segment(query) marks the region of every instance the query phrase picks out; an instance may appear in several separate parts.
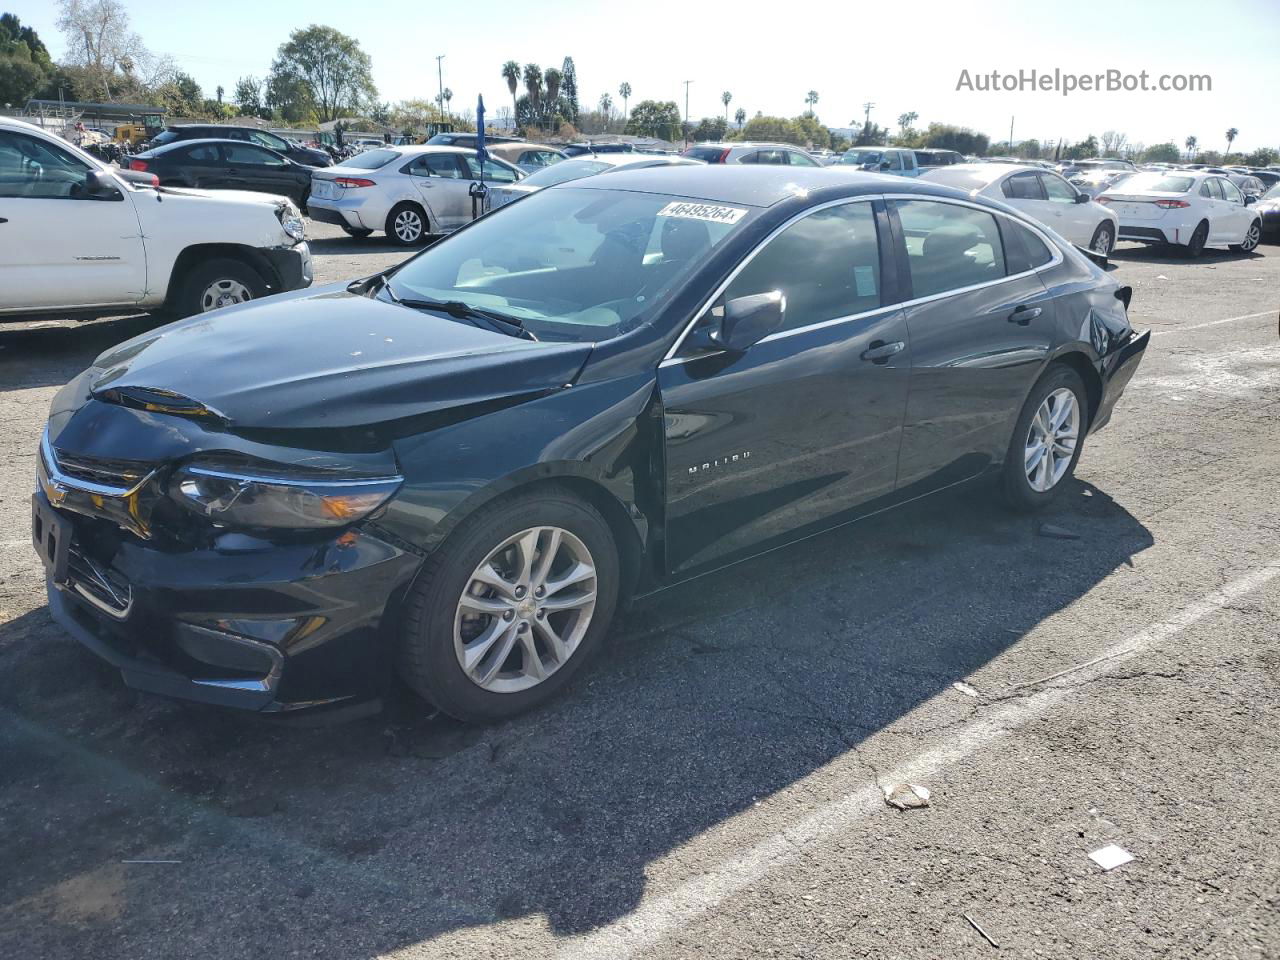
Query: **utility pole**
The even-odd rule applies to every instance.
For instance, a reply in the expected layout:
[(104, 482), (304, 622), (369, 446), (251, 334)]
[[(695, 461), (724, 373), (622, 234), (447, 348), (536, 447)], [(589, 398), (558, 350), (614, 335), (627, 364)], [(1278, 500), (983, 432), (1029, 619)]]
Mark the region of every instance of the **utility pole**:
[(446, 55), (438, 55), (435, 59), (437, 59), (439, 92), (438, 99), (438, 105), (441, 118), (443, 120), (444, 108), (443, 88), (442, 77), (442, 67), (441, 63)]
[(1014, 151), (1013, 135), (1014, 127), (1014, 117), (1011, 116), (1010, 128), (1008, 146), (1009, 144), (1009, 155), (1012, 156)]
[(684, 84), (686, 88), (686, 98), (684, 124), (685, 128), (683, 132), (684, 136), (683, 138), (685, 143), (688, 144), (689, 112), (689, 87), (693, 80), (685, 80)]
[(870, 111), (877, 105), (871, 102), (864, 103), (865, 120), (864, 129), (868, 129), (870, 124), (869, 119)]

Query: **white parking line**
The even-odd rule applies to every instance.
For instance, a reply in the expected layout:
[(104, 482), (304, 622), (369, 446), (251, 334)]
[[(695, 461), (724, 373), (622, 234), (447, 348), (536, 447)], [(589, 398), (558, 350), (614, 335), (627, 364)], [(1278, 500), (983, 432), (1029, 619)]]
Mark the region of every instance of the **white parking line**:
[(1280, 309), (1276, 309), (1245, 315), (1227, 318), (1196, 324), (1181, 326), (1172, 329), (1158, 330), (1152, 330), (1152, 337), (1173, 334), (1255, 318), (1280, 315)]
[[(798, 859), (804, 846), (842, 833), (884, 806), (880, 788), (871, 785), (821, 806), (749, 848), (668, 892), (652, 897), (631, 914), (580, 939), (565, 942), (556, 955), (567, 960), (624, 960), (640, 953), (739, 892)], [(1072, 686), (1051, 686), (1038, 693), (1010, 701), (984, 717), (959, 728), (942, 745), (919, 754), (882, 779), (884, 783), (920, 782), (1015, 730), (1072, 694)], [(1100, 657), (1107, 662), (1073, 673), (1068, 682), (1077, 683), (1083, 678), (1104, 675), (1118, 660), (1133, 656), (1172, 637), (1280, 575), (1280, 560), (1254, 571), (1197, 600), (1174, 615), (1108, 648)]]

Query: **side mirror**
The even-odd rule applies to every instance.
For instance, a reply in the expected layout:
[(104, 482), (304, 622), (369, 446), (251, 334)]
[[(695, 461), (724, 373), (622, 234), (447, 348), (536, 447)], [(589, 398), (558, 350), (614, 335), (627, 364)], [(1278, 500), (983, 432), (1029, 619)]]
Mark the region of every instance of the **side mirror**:
[(723, 317), (718, 320), (710, 318), (708, 323), (696, 332), (691, 345), (708, 350), (720, 350), (732, 353), (740, 353), (782, 327), (785, 311), (785, 298), (779, 290), (772, 292), (736, 298), (725, 303)]
[(111, 200), (120, 199), (122, 195), (116, 182), (112, 175), (105, 171), (93, 168), (87, 175), (84, 189), (86, 197), (90, 199), (105, 200)]
[(1090, 202), (1091, 198), (1087, 193), (1080, 192), (1075, 195), (1075, 202), (1077, 204)]
[(888, 170), (891, 166), (891, 161), (885, 160), (880, 163), (879, 168), (881, 170)]
[(1256, 202), (1258, 197), (1254, 195), (1245, 195), (1244, 200), (1244, 205), (1248, 206)]

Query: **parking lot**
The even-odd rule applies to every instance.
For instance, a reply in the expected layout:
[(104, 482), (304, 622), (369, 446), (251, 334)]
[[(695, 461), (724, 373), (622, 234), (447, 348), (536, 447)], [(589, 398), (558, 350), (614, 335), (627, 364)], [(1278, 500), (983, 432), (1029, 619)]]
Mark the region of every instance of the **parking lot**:
[[(0, 445), (8, 465), (0, 492), (0, 816), (0, 956), (48, 958), (299, 957), (905, 957), (1272, 957), (1280, 955), (1280, 498), (1280, 348), (1277, 343), (1280, 246), (1189, 261), (1122, 243), (1112, 267), (1134, 290), (1131, 321), (1155, 337), (1113, 423), (1089, 441), (1071, 487), (1047, 516), (1011, 515), (982, 487), (968, 488), (833, 532), (649, 597), (620, 619), (605, 655), (553, 706), (491, 728), (435, 718), (407, 693), (381, 716), (337, 727), (307, 728), (129, 693), (114, 671), (53, 626), (45, 608), (43, 570), (27, 542), (34, 455), (51, 396), (101, 350), (155, 323), (147, 318), (0, 327)], [(357, 242), (324, 225), (309, 224), (319, 284), (370, 274), (405, 256), (378, 238)], [(905, 781), (929, 788), (931, 806), (903, 813), (884, 804), (882, 789)], [(1086, 855), (1115, 842), (1136, 860), (1104, 873)]]

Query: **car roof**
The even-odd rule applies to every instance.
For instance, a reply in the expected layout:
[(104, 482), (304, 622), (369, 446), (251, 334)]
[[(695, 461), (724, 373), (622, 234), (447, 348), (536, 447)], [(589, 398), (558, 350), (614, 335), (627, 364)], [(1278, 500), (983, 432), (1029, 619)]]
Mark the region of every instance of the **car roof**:
[(785, 148), (803, 152), (803, 148), (793, 144), (765, 141), (704, 141), (691, 145), (698, 147), (719, 147), (723, 148), (756, 147)]
[(254, 147), (276, 153), (272, 149), (259, 144), (225, 138), (192, 138), (194, 139), (178, 140), (157, 146), (144, 151), (147, 154), (158, 154), (188, 149), (203, 144), (228, 144), (243, 147)]
[(986, 186), (1003, 177), (1026, 172), (1040, 173), (1051, 172), (1037, 166), (1026, 164), (991, 163), (980, 163), (952, 164), (921, 175), (928, 177), (932, 182), (943, 183), (952, 178), (965, 180), (970, 183)]
[(886, 192), (961, 197), (963, 193), (935, 183), (923, 182), (917, 179), (841, 170), (833, 167), (798, 167), (767, 165), (670, 165), (617, 171), (606, 177), (593, 177), (567, 183), (565, 187), (646, 192), (675, 195), (707, 202), (763, 207), (819, 191), (828, 191), (839, 196), (853, 196)]
[(486, 141), (486, 149), (527, 150), (532, 149), (543, 150), (556, 153), (562, 152), (557, 148), (548, 144), (542, 144), (525, 141), (500, 141), (490, 144)]

